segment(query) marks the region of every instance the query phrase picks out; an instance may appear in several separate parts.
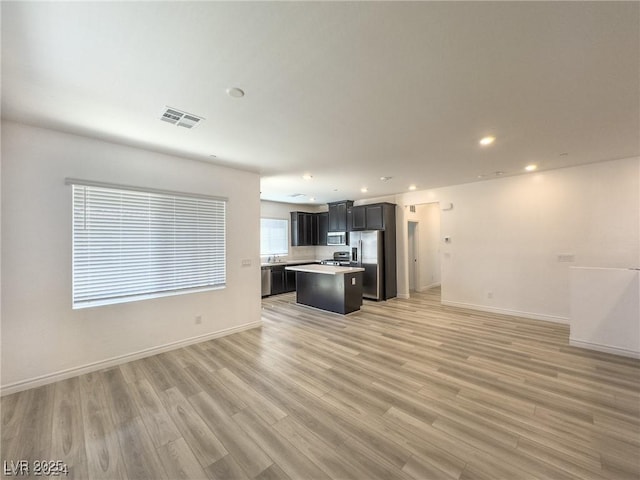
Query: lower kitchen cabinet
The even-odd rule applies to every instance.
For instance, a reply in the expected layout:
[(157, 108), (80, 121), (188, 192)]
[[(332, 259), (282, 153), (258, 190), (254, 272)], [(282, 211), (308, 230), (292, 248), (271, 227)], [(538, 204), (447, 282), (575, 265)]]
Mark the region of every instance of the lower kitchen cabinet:
[(273, 295), (296, 291), (296, 272), (285, 270), (285, 265), (280, 266), (270, 266), (269, 268), (271, 281), (270, 288), (270, 293), (263, 293), (263, 296), (268, 295)]
[(285, 270), (285, 292), (292, 292), (296, 291), (296, 272), (294, 271)]
[(285, 292), (285, 272), (284, 267), (271, 267), (271, 295), (283, 293)]

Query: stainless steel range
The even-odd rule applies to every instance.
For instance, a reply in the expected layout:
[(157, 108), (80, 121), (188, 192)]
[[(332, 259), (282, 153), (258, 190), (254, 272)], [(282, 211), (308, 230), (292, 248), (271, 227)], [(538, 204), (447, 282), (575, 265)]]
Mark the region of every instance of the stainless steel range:
[(324, 265), (343, 266), (350, 266), (351, 262), (350, 253), (349, 251), (340, 251), (338, 252), (334, 252), (333, 259), (329, 259), (323, 260), (320, 263)]

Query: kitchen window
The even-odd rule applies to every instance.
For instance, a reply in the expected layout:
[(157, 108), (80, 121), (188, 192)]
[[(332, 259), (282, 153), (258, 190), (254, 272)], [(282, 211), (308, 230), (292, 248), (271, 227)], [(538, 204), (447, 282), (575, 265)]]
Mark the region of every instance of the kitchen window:
[(221, 288), (226, 283), (225, 236), (226, 199), (186, 194), (98, 184), (68, 179), (73, 191), (73, 309)]
[(288, 236), (289, 227), (287, 219), (261, 218), (260, 229), (260, 256), (281, 255), (288, 255)]

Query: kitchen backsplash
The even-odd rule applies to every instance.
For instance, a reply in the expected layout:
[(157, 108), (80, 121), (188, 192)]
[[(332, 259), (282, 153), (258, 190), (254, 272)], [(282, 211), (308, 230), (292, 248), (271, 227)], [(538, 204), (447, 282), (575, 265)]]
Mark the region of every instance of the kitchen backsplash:
[(306, 246), (302, 247), (290, 247), (289, 255), (279, 255), (278, 258), (283, 261), (292, 260), (320, 260), (333, 258), (333, 253), (337, 251), (347, 251), (349, 247), (347, 246)]

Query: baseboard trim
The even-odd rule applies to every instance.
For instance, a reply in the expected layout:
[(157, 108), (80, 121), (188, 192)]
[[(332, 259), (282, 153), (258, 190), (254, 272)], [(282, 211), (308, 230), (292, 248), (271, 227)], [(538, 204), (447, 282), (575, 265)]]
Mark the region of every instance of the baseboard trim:
[(498, 308), (481, 305), (459, 302), (454, 302), (444, 300), (440, 301), (442, 305), (468, 309), (481, 311), (485, 312), (501, 314), (520, 317), (537, 320), (547, 321), (555, 323), (569, 324), (569, 318), (544, 314), (543, 314)]
[(575, 347), (598, 351), (600, 352), (623, 356), (638, 359), (640, 359), (640, 352), (632, 350), (600, 344), (593, 343), (576, 340), (569, 338), (569, 345)]
[(105, 360), (94, 362), (76, 367), (4, 385), (0, 387), (0, 396), (8, 395), (73, 377), (100, 370), (150, 356), (184, 347), (189, 345), (206, 341), (262, 326), (262, 320), (238, 326), (225, 329), (212, 333), (196, 336), (127, 354), (110, 358)]
[(422, 286), (417, 289), (418, 292), (422, 293), (436, 287), (440, 287), (441, 285), (441, 283), (440, 282), (436, 282), (428, 285)]
[(410, 297), (410, 295), (405, 293), (397, 293), (397, 298), (404, 299), (409, 299)]

